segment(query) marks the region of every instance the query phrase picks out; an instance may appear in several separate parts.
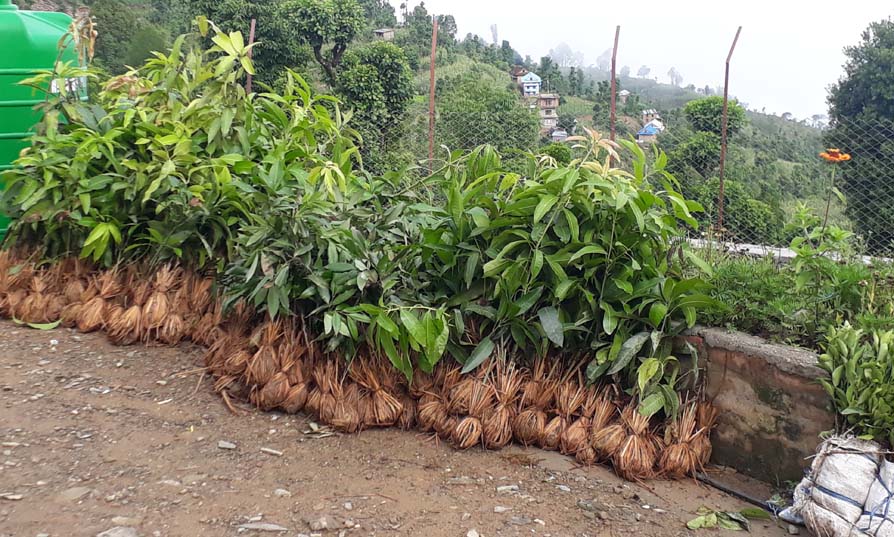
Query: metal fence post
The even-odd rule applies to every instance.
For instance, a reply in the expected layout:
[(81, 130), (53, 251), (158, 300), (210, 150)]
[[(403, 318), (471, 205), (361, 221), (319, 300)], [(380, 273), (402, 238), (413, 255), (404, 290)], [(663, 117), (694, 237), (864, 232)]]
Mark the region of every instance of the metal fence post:
[(433, 25), (431, 43), (430, 70), (429, 114), (428, 147), (429, 174), (433, 171), (434, 149), (435, 115), (435, 84), (436, 86), (435, 72), (438, 26), (438, 18), (433, 14)]
[(617, 25), (615, 35), (611, 63), (611, 72), (610, 117), (610, 140), (614, 141), (616, 136), (616, 61), (619, 39), (620, 25)]
[(724, 205), (724, 182), (725, 162), (727, 150), (728, 104), (729, 75), (731, 58), (733, 54), (743, 26), (739, 26), (736, 33), (725, 63), (725, 75), (723, 101), (721, 132), (721, 148), (719, 168), (718, 218), (717, 221), (717, 232), (722, 233), (723, 227)]

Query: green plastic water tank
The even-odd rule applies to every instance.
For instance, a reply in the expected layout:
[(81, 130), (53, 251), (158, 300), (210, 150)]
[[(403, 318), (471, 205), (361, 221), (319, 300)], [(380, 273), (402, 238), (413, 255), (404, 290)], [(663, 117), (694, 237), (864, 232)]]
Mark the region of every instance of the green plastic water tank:
[[(58, 56), (57, 44), (67, 30), (72, 18), (63, 13), (20, 10), (9, 0), (0, 0), (0, 190), (4, 188), (3, 172), (11, 168), (21, 149), (27, 146), (34, 126), (40, 119), (39, 114), (32, 108), (43, 100), (43, 95), (35, 93), (31, 88), (18, 85), (21, 80), (35, 75), (39, 71), (52, 69)], [(76, 54), (71, 46), (62, 56), (63, 61), (76, 61)], [(0, 239), (5, 233), (9, 220), (0, 213)]]

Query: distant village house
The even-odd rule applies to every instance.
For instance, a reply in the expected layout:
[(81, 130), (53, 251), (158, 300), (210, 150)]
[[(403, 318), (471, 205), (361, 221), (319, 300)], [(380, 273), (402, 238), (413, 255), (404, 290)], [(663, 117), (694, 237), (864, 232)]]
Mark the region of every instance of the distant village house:
[(552, 131), (550, 137), (552, 142), (563, 142), (567, 139), (569, 135), (566, 130), (561, 128), (557, 128)]
[(538, 104), (541, 128), (543, 131), (548, 132), (557, 127), (559, 118), (557, 112), (559, 104), (559, 94), (544, 93), (539, 95)]
[(527, 69), (519, 65), (514, 65), (510, 72), (510, 76), (514, 84), (520, 84), (520, 78), (528, 74), (529, 72)]
[(658, 111), (650, 108), (642, 111), (643, 127), (637, 133), (637, 142), (642, 144), (655, 143), (659, 134), (665, 130), (665, 126)]
[(374, 30), (374, 34), (377, 39), (388, 41), (392, 41), (394, 38), (394, 30), (390, 28), (383, 28)]
[(523, 96), (528, 97), (533, 97), (539, 95), (541, 90), (542, 80), (539, 76), (531, 72), (529, 72), (518, 78), (518, 83)]

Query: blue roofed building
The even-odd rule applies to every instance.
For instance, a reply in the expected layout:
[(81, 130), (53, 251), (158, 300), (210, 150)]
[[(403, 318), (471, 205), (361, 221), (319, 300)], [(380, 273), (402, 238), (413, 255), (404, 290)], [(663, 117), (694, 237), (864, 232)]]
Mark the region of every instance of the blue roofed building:
[(518, 83), (523, 96), (528, 97), (533, 97), (539, 95), (541, 90), (542, 80), (536, 73), (529, 72), (518, 78)]
[(657, 141), (657, 137), (664, 129), (664, 124), (658, 119), (653, 119), (644, 125), (637, 133), (637, 142), (642, 143), (654, 143)]

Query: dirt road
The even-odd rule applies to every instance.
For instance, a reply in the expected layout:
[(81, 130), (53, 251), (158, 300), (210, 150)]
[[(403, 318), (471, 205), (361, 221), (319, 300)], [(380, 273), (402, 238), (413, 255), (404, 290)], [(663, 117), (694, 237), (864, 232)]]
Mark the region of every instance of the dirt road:
[[(200, 348), (113, 347), (100, 335), (83, 335), (67, 330), (37, 331), (0, 321), (0, 536), (97, 536), (109, 537), (277, 535), (394, 536), (538, 535), (542, 536), (693, 535), (684, 525), (700, 506), (733, 511), (746, 505), (693, 482), (650, 482), (647, 487), (623, 482), (604, 467), (576, 469), (574, 461), (555, 453), (513, 447), (496, 453), (475, 449), (461, 453), (426, 436), (392, 430), (373, 430), (350, 436), (313, 433), (306, 417), (250, 411), (238, 416), (227, 411), (201, 372)], [(752, 526), (753, 536), (780, 536), (788, 533), (771, 521)]]

